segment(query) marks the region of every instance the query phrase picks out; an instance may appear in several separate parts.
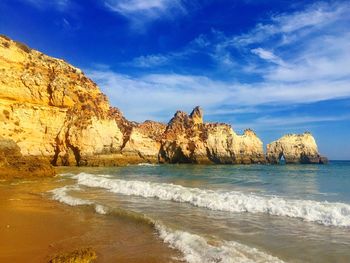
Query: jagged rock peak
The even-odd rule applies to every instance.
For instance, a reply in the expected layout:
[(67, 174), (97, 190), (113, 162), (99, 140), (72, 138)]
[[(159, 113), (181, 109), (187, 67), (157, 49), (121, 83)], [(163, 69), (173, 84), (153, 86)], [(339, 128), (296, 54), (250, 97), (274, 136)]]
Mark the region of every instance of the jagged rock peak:
[(203, 124), (203, 110), (198, 106), (196, 106), (192, 111), (190, 115), (189, 115), (185, 112), (179, 110), (175, 113), (173, 118), (169, 121), (168, 126), (171, 127), (176, 126), (181, 124), (182, 125), (186, 127), (190, 127), (196, 124)]
[(202, 124), (203, 122), (203, 110), (199, 107), (201, 106), (196, 106), (193, 110), (190, 115), (190, 118), (193, 120), (194, 124)]
[(247, 136), (256, 136), (256, 134), (252, 129), (248, 128), (249, 129), (245, 129), (243, 134)]
[(177, 110), (172, 119), (168, 122), (167, 128), (168, 130), (177, 127), (183, 126), (188, 127), (192, 126), (192, 122), (190, 118), (187, 113)]

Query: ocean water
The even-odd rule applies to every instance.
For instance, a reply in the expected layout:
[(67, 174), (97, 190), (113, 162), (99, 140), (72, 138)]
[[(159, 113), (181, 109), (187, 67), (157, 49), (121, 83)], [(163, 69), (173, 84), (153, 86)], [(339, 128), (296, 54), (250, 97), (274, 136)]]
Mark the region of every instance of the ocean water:
[(49, 197), (72, 206), (94, 206), (96, 213), (108, 216), (121, 216), (130, 217), (141, 222), (154, 225), (154, 232), (169, 246), (182, 252), (183, 260), (187, 262), (294, 262), (350, 262), (350, 161), (333, 161), (326, 165), (151, 165), (146, 164), (108, 168), (62, 168), (56, 180), (60, 180), (63, 185), (49, 192)]

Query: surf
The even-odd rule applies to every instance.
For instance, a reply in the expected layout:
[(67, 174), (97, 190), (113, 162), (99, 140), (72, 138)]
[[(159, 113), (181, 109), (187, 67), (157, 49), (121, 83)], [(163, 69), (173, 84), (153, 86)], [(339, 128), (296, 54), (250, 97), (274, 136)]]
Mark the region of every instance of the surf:
[(74, 197), (68, 193), (72, 191), (83, 191), (78, 185), (67, 185), (50, 191), (52, 199), (71, 206), (89, 206), (93, 207), (96, 213), (103, 215), (107, 215), (123, 217), (152, 226), (160, 238), (170, 247), (179, 251), (183, 254), (182, 260), (191, 263), (213, 263), (217, 262), (228, 263), (250, 263), (254, 262), (261, 263), (284, 263), (278, 258), (252, 247), (247, 246), (238, 242), (234, 241), (217, 240), (205, 238), (199, 235), (191, 233), (185, 231), (175, 230), (164, 225), (161, 221), (150, 218), (140, 213), (129, 211), (119, 208), (111, 208), (97, 203), (93, 201)]
[(300, 200), (288, 199), (276, 196), (263, 196), (235, 191), (223, 191), (185, 187), (180, 185), (164, 183), (147, 182), (143, 181), (114, 179), (103, 176), (81, 173), (72, 177), (77, 180), (79, 186), (102, 188), (114, 193), (119, 194), (137, 196), (148, 198), (156, 198), (160, 200), (182, 203), (187, 203), (197, 207), (218, 211), (238, 213), (262, 213), (275, 216), (279, 216), (302, 219), (306, 221), (313, 222), (327, 226), (346, 227), (350, 227), (350, 205), (343, 203), (322, 202), (310, 200)]

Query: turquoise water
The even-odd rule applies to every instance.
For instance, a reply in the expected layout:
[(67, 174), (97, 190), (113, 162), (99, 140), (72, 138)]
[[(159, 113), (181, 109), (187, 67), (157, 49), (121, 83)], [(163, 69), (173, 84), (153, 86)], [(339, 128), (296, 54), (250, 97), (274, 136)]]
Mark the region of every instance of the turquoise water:
[(71, 205), (94, 205), (97, 212), (109, 216), (117, 211), (127, 213), (132, 212), (140, 218), (144, 217), (155, 223), (155, 232), (170, 246), (182, 251), (186, 262), (350, 262), (350, 161), (333, 161), (328, 165), (175, 165), (141, 165), (107, 168), (62, 168), (62, 174), (57, 180), (66, 180), (66, 187), (53, 192), (53, 198)]

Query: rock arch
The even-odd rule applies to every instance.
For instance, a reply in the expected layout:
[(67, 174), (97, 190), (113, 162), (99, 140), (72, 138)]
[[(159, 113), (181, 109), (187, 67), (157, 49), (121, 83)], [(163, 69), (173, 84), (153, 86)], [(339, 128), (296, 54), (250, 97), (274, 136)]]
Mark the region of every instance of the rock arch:
[(318, 152), (317, 146), (314, 137), (308, 132), (301, 134), (290, 134), (286, 135), (275, 141), (267, 145), (267, 154), (266, 152), (268, 162), (272, 164), (276, 164), (280, 163), (281, 156), (284, 156), (286, 164), (301, 163), (306, 164), (315, 163), (326, 163), (327, 159), (321, 156)]

